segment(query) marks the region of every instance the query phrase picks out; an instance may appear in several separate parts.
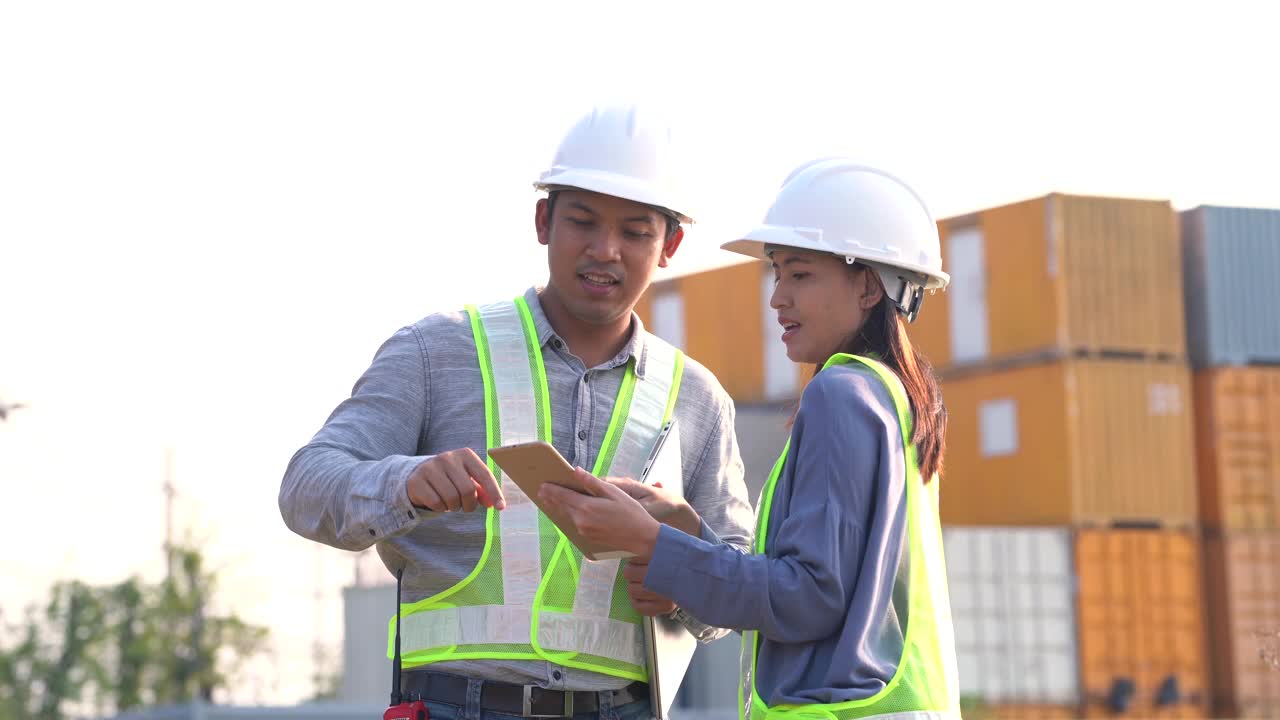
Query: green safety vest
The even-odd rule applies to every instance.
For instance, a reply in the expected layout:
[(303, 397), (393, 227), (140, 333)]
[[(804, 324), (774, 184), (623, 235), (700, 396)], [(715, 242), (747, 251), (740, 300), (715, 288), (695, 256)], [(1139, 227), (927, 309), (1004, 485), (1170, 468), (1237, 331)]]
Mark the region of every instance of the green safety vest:
[[(862, 700), (825, 704), (793, 704), (768, 707), (757, 691), (754, 681), (759, 645), (759, 631), (744, 631), (739, 693), (740, 717), (744, 720), (789, 720), (793, 718), (821, 718), (825, 720), (851, 720), (863, 718), (959, 718), (959, 694), (953, 633), (938, 510), (938, 480), (925, 485), (921, 480), (916, 449), (911, 441), (912, 421), (909, 401), (898, 377), (879, 361), (859, 356), (836, 354), (823, 367), (859, 362), (873, 370), (893, 396), (906, 452), (907, 524), (909, 550), (900, 561), (908, 566), (896, 574), (897, 585), (891, 595), (908, 597), (909, 611), (903, 651), (894, 676), (880, 693)], [(765, 554), (773, 493), (789, 452), (789, 440), (773, 468), (761, 497), (754, 552)]]
[[(489, 466), (506, 499), (506, 510), (486, 510), (486, 539), (481, 558), (470, 574), (448, 589), (419, 601), (401, 605), (402, 665), (407, 668), (438, 662), (471, 659), (539, 660), (634, 680), (647, 681), (641, 617), (630, 604), (620, 559), (589, 561), (490, 459)], [(514, 301), (467, 308), (483, 381), (487, 448), (522, 442), (552, 441), (552, 421), (546, 373), (533, 319), (523, 297)], [(645, 342), (646, 375), (638, 378), (633, 360), (627, 366), (593, 474), (638, 478), (662, 427), (672, 416), (683, 372), (683, 353), (650, 335)], [(395, 621), (392, 617), (388, 630), (389, 656)]]

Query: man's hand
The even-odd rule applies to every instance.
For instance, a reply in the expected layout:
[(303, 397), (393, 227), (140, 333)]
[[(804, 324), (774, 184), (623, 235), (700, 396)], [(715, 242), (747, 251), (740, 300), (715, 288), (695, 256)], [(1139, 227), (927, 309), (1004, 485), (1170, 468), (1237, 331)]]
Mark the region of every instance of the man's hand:
[(472, 512), (479, 506), (501, 510), (505, 508), (505, 500), (498, 484), (488, 467), (471, 448), (464, 448), (435, 455), (417, 466), (409, 478), (407, 484), (407, 493), (412, 504), (438, 512), (461, 511)]
[(648, 569), (648, 563), (640, 561), (637, 557), (627, 560), (623, 570), (623, 574), (628, 583), (627, 589), (632, 605), (641, 615), (648, 616), (668, 615), (675, 610), (676, 604), (673, 600), (643, 588), (643, 581)]

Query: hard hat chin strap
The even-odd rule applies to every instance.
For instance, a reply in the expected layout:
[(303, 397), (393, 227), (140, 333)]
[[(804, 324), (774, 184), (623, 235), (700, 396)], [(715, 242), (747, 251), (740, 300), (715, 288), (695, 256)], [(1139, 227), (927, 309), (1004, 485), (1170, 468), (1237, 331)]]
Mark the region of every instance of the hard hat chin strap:
[[(881, 279), (885, 292), (894, 303), (898, 312), (905, 316), (908, 323), (913, 322), (917, 316), (921, 307), (925, 288), (922, 284), (915, 282), (895, 273), (893, 269), (882, 266), (870, 266)], [(845, 259), (847, 264), (854, 264), (856, 260), (846, 255)]]
[(908, 323), (914, 322), (921, 307), (924, 294), (924, 287), (903, 279), (900, 293), (894, 300), (897, 310), (904, 315)]

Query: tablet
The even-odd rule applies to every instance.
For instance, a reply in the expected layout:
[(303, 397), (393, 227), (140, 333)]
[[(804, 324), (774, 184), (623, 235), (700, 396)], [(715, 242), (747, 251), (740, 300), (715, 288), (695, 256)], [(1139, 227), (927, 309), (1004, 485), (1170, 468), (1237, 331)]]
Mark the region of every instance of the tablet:
[[(552, 445), (543, 441), (536, 441), (503, 446), (489, 449), (488, 454), (509, 478), (546, 514), (546, 509), (538, 496), (538, 491), (544, 483), (551, 483), (585, 494), (591, 494), (576, 478), (574, 469), (558, 452)], [(634, 553), (606, 548), (590, 543), (580, 536), (573, 524), (562, 525), (557, 522), (557, 526), (576, 547), (590, 560), (616, 559), (633, 557)]]

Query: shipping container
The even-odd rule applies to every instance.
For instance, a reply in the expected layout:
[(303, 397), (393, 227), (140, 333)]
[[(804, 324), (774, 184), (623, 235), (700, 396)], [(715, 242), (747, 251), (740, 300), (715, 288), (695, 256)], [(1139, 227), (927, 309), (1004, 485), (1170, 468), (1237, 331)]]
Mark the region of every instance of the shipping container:
[(635, 308), (649, 331), (678, 348), (686, 349), (685, 312), (683, 298), (678, 281), (672, 281), (663, 285), (661, 291), (657, 292), (652, 291), (645, 294)]
[(1175, 214), (1167, 201), (1085, 197), (1055, 194), (939, 222), (944, 268), (952, 277), (948, 291), (928, 296), (910, 335), (935, 367), (982, 365), (1026, 358), (1069, 354), (1075, 350), (1169, 358), (1184, 358), (1186, 350), (1181, 254)]
[(1280, 210), (1201, 206), (1181, 214), (1188, 343), (1190, 359), (1198, 367), (1280, 362), (1280, 236)]
[(1199, 539), (1194, 531), (1145, 529), (994, 528), (945, 526), (944, 539), (962, 697), (970, 708), (966, 718), (1064, 717), (1206, 717), (1208, 672)]
[(963, 697), (961, 707), (964, 720), (1074, 720), (1081, 717), (1078, 707), (1074, 705), (1015, 703), (990, 704), (978, 702), (967, 707)]
[(775, 311), (769, 305), (773, 283), (772, 272), (768, 265), (759, 261), (737, 264), (655, 282), (637, 304), (636, 311), (648, 330), (680, 348), (711, 371), (737, 403), (760, 403), (798, 398), (814, 367), (795, 364), (787, 357)]
[(1201, 546), (1195, 531), (1125, 529), (1081, 530), (1076, 533), (1075, 555), (1078, 578), (1078, 615), (1081, 676), (1087, 717), (1123, 716), (1145, 718), (1205, 718), (1209, 702), (1205, 610), (1201, 588)]
[(1195, 525), (1197, 508), (1189, 370), (1183, 365), (1140, 360), (1069, 359), (943, 380), (942, 392), (949, 416), (941, 493), (941, 512), (944, 523), (962, 525), (1088, 526), (1130, 524), (1177, 527)]
[(683, 277), (679, 282), (685, 308), (686, 352), (709, 368), (734, 399), (748, 402), (760, 400), (763, 386), (763, 326), (758, 320), (762, 263), (753, 262), (733, 265)]
[(1234, 530), (1255, 529), (1280, 529), (1280, 368), (1257, 367), (1253, 368), (1224, 368), (1201, 370), (1194, 375), (1196, 448), (1202, 523), (1209, 528)]
[(1280, 531), (1208, 532), (1205, 539), (1205, 582), (1212, 667), (1213, 709), (1217, 717), (1280, 718)]
[(956, 646), (961, 696), (975, 699), (985, 706), (1003, 705), (1001, 718), (1019, 706), (1076, 704), (1080, 696), (1071, 531), (1066, 528), (996, 528), (948, 526), (942, 530)]

